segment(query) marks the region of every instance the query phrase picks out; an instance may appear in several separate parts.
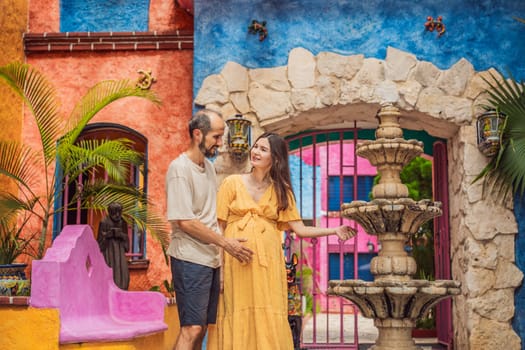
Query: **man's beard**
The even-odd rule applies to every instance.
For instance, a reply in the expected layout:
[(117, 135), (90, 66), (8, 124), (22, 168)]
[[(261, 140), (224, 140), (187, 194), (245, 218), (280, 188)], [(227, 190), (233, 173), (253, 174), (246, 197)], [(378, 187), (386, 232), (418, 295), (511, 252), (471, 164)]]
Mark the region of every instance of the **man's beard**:
[(218, 147), (214, 145), (209, 149), (206, 148), (205, 144), (205, 140), (203, 137), (203, 139), (199, 145), (199, 149), (204, 156), (208, 158), (212, 158), (216, 156), (217, 150)]

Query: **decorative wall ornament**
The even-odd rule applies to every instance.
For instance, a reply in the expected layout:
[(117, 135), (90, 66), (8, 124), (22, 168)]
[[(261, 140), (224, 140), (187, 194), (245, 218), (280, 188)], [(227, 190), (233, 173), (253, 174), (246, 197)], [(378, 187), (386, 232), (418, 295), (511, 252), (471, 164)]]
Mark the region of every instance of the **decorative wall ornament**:
[(151, 68), (149, 71), (144, 70), (140, 69), (136, 72), (141, 75), (137, 81), (136, 86), (141, 89), (145, 90), (150, 89), (152, 84), (156, 82), (156, 78), (153, 77)]
[(446, 29), (445, 30), (445, 25), (442, 21), (442, 16), (438, 16), (437, 19), (434, 20), (432, 16), (428, 16), (426, 21), (424, 25), (427, 31), (433, 32), (434, 30), (438, 33), (438, 37), (440, 37), (445, 33)]
[(258, 34), (259, 36), (259, 41), (262, 41), (267, 37), (268, 33), (266, 26), (266, 21), (264, 21), (260, 22), (254, 19), (250, 25), (248, 27), (248, 33), (253, 34)]

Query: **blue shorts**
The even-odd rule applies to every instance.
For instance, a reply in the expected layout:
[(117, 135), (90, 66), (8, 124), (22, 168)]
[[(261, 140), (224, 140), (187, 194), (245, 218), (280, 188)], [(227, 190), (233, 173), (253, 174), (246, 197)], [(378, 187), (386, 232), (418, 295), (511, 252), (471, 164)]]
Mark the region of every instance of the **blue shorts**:
[(174, 289), (176, 294), (176, 300), (179, 314), (180, 326), (198, 325), (203, 326), (216, 323), (218, 302), (220, 290), (220, 268), (213, 268), (185, 261), (170, 257)]

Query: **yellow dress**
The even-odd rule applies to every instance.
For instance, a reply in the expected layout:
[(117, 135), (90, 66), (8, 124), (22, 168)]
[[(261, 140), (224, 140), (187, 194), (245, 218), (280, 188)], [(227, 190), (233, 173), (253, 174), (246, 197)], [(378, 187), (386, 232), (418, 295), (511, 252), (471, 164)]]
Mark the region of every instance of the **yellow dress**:
[(301, 220), (292, 195), (288, 209), (277, 213), (277, 197), (272, 185), (268, 188), (258, 202), (253, 199), (246, 188), (241, 175), (232, 175), (225, 179), (219, 190), (217, 210), (218, 218), (227, 222), (225, 237), (245, 238), (249, 239), (244, 244), (254, 251), (252, 262), (243, 264), (224, 252), (224, 287), (220, 302), (218, 318), (216, 327), (212, 327), (208, 335), (208, 349), (231, 350), (293, 350), (293, 342), (290, 327), (288, 322), (287, 285), (282, 242), (283, 230), (288, 228), (287, 222)]

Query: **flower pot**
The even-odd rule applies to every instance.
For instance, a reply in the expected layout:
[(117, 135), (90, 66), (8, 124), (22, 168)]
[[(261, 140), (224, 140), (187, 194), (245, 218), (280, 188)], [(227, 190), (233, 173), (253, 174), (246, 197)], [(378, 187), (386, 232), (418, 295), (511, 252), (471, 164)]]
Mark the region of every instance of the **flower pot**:
[(413, 329), (412, 332), (412, 337), (415, 338), (434, 338), (437, 336), (437, 332), (436, 329)]
[(13, 263), (15, 264), (1, 264), (0, 267), (0, 280), (6, 279), (17, 280), (24, 280), (26, 279), (25, 270), (27, 266), (27, 264), (17, 263)]
[(30, 296), (30, 281), (26, 279), (25, 270), (28, 264), (6, 264), (4, 265), (0, 265), (0, 296)]

